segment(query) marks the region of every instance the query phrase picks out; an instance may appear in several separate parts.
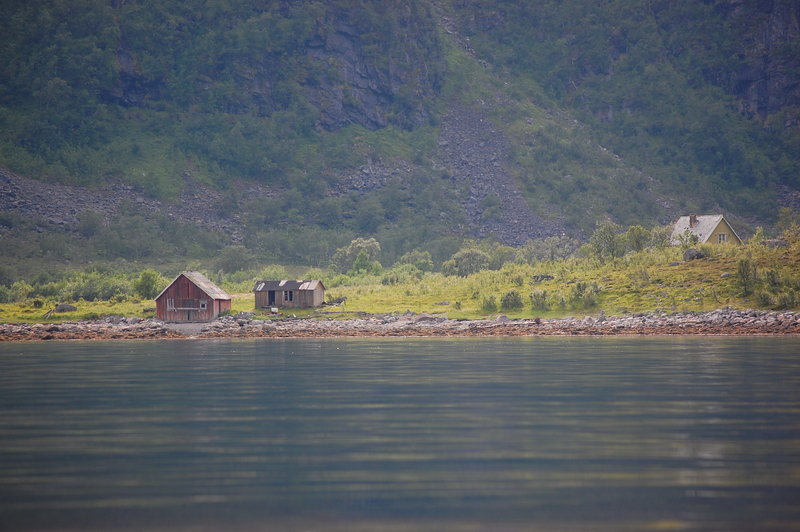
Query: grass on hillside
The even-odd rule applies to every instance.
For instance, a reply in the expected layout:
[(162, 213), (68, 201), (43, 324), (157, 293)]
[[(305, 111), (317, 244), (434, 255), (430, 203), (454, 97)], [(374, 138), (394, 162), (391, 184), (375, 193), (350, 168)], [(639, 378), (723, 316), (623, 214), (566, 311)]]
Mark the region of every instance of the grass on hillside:
[[(356, 286), (343, 286), (328, 290), (331, 297), (347, 297), (346, 309), (375, 313), (406, 312), (443, 314), (453, 318), (477, 318), (503, 314), (515, 318), (598, 314), (617, 315), (649, 311), (706, 311), (727, 306), (739, 308), (779, 308), (780, 293), (796, 291), (800, 282), (800, 246), (796, 242), (792, 247), (772, 249), (759, 244), (738, 247), (703, 246), (708, 258), (683, 263), (680, 249), (648, 250), (603, 263), (587, 258), (531, 265), (507, 264), (499, 271), (483, 271), (464, 278), (430, 274), (419, 280), (408, 283), (386, 286), (377, 282)], [(753, 285), (751, 294), (744, 296), (738, 270), (741, 259), (755, 265), (759, 276)], [(504, 296), (516, 290), (522, 303), (522, 308), (502, 307)], [(767, 278), (780, 280), (770, 287)], [(797, 297), (793, 296), (795, 302), (789, 308), (798, 308)], [(554, 277), (539, 281), (543, 275)]]

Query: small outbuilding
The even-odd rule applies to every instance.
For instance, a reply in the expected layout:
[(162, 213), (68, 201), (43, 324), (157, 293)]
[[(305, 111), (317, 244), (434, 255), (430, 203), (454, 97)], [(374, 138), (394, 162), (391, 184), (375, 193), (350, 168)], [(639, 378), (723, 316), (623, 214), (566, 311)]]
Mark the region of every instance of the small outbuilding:
[(708, 243), (719, 244), (732, 244), (741, 245), (742, 241), (730, 224), (722, 215), (690, 215), (680, 217), (674, 226), (670, 241), (674, 245), (680, 244), (681, 240), (684, 235), (695, 236), (700, 244)]
[(318, 307), (324, 303), (325, 287), (320, 280), (305, 281), (301, 280), (282, 280), (278, 281), (259, 281), (255, 283), (254, 290), (256, 308), (270, 308), (274, 307), (297, 308)]
[(215, 320), (221, 313), (231, 310), (231, 297), (224, 291), (199, 272), (188, 271), (180, 274), (156, 297), (156, 317), (163, 320), (173, 322), (205, 322)]

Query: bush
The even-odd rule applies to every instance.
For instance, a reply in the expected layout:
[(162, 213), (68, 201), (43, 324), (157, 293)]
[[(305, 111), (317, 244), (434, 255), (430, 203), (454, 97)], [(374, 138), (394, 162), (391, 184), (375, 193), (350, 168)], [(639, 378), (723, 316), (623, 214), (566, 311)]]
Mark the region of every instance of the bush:
[(515, 290), (510, 290), (504, 294), (501, 298), (500, 304), (502, 309), (507, 311), (510, 310), (517, 310), (523, 308), (523, 301), (521, 296), (519, 292)]
[(547, 291), (539, 291), (537, 290), (532, 293), (530, 297), (531, 299), (531, 305), (533, 310), (541, 310), (543, 311), (548, 310), (548, 295)]
[(133, 292), (144, 299), (152, 299), (156, 297), (165, 283), (163, 283), (160, 274), (154, 270), (148, 269), (141, 272), (138, 279), (133, 284)]
[(779, 309), (789, 309), (797, 307), (800, 303), (800, 299), (796, 291), (792, 289), (780, 293), (777, 297), (775, 302), (775, 306)]
[(565, 236), (555, 236), (542, 239), (528, 240), (525, 245), (517, 250), (517, 262), (532, 264), (538, 261), (553, 261), (565, 259), (573, 255), (581, 245), (578, 241)]
[(481, 303), (481, 310), (486, 313), (491, 313), (497, 311), (497, 304), (496, 299), (494, 295), (487, 296), (489, 297), (484, 297)]
[(413, 250), (404, 254), (397, 260), (397, 264), (410, 264), (423, 271), (429, 271), (433, 270), (434, 264), (430, 252), (426, 251)]
[(381, 284), (386, 285), (392, 285), (410, 282), (421, 278), (422, 274), (421, 270), (412, 264), (399, 264), (384, 273), (381, 279)]
[(476, 248), (468, 248), (457, 251), (451, 258), (442, 264), (442, 272), (446, 275), (455, 275), (463, 277), (476, 273), (488, 267), (491, 261), (491, 257), (486, 253)]
[(353, 263), (352, 269), (347, 274), (353, 276), (364, 274), (378, 275), (382, 269), (380, 262), (370, 259), (367, 251), (362, 249), (357, 256)]
[(598, 226), (591, 236), (588, 243), (588, 248), (592, 256), (603, 262), (607, 259), (611, 259), (622, 256), (625, 250), (625, 239), (624, 235), (619, 234), (620, 228), (617, 224), (607, 221)]
[(595, 283), (578, 282), (573, 287), (570, 296), (570, 302), (574, 308), (584, 308), (596, 306), (598, 302), (598, 295), (600, 291), (599, 286)]
[(746, 297), (752, 294), (754, 288), (757, 280), (757, 271), (755, 263), (749, 258), (743, 258), (738, 261), (737, 266), (737, 271), (736, 280), (742, 291), (742, 295)]
[(240, 245), (227, 246), (220, 251), (215, 262), (216, 269), (226, 272), (235, 272), (248, 269), (252, 266), (255, 260), (253, 253), (245, 247)]
[(762, 290), (757, 293), (757, 298), (759, 306), (764, 307), (772, 307), (775, 303), (775, 299), (772, 294), (767, 291)]

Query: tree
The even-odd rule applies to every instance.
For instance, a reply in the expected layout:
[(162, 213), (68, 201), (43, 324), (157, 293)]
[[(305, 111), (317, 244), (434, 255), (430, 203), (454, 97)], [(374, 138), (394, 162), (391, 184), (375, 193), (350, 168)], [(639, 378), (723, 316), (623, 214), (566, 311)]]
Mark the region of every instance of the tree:
[(476, 273), (488, 267), (491, 260), (490, 256), (486, 253), (476, 248), (468, 248), (457, 251), (451, 258), (442, 264), (442, 272), (446, 275), (457, 275), (463, 277)]
[(353, 263), (352, 269), (348, 273), (348, 275), (371, 274), (376, 274), (380, 273), (382, 266), (378, 261), (370, 259), (369, 255), (365, 249), (362, 249), (357, 256)]
[(682, 233), (677, 236), (677, 240), (680, 246), (683, 251), (695, 245), (699, 242), (699, 237), (688, 229), (687, 229)]
[(226, 246), (220, 253), (216, 261), (216, 268), (229, 273), (243, 270), (249, 268), (255, 260), (252, 252), (244, 246), (240, 245), (234, 245), (232, 246)]
[(648, 244), (651, 238), (651, 232), (639, 225), (635, 225), (629, 227), (623, 236), (627, 249), (631, 251), (638, 252), (642, 251)]
[(543, 239), (535, 239), (529, 240), (517, 251), (518, 261), (531, 264), (538, 261), (552, 261), (564, 259), (572, 255), (579, 247), (579, 241), (566, 236), (554, 236)]
[(350, 242), (347, 246), (337, 249), (331, 258), (330, 268), (340, 273), (346, 273), (354, 268), (356, 260), (363, 251), (367, 261), (377, 261), (381, 251), (380, 243), (375, 238), (356, 238)]
[(397, 264), (410, 264), (422, 271), (429, 271), (433, 270), (434, 264), (431, 255), (429, 251), (412, 250), (404, 254), (397, 260)]
[(159, 288), (163, 284), (160, 274), (154, 270), (150, 269), (142, 271), (133, 285), (134, 292), (144, 299), (152, 299), (156, 297), (160, 291)]
[(738, 284), (742, 290), (742, 295), (746, 297), (752, 294), (758, 279), (757, 268), (755, 263), (748, 257), (739, 260), (737, 264), (737, 275), (736, 279)]
[(624, 251), (624, 238), (619, 234), (620, 226), (610, 221), (606, 221), (599, 225), (590, 238), (588, 242), (590, 253), (602, 262), (609, 258), (613, 259), (622, 255)]

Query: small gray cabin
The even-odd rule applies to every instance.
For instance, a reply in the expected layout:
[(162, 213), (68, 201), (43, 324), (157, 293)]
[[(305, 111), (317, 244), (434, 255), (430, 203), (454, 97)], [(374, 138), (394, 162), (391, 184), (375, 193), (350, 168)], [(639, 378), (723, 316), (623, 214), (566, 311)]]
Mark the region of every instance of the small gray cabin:
[(324, 303), (325, 288), (322, 282), (318, 280), (305, 281), (301, 280), (282, 280), (278, 281), (257, 281), (254, 286), (255, 308), (270, 308), (275, 307), (282, 308), (303, 308), (320, 306)]

